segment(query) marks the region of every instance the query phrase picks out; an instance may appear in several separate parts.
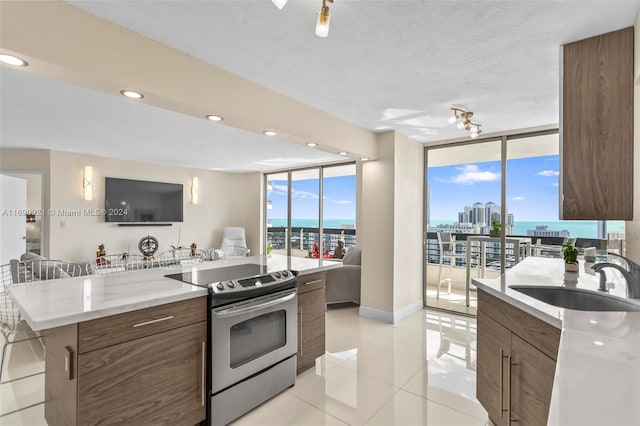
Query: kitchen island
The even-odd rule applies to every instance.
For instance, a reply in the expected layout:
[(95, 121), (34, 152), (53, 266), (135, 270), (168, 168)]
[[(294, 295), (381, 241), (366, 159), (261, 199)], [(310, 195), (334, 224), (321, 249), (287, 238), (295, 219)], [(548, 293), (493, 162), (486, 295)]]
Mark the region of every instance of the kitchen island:
[[(491, 418), (497, 424), (509, 424), (509, 420), (526, 424), (525, 406), (518, 413), (517, 392), (530, 399), (536, 393), (551, 392), (547, 401), (536, 401), (548, 409), (547, 425), (640, 425), (640, 312), (602, 312), (565, 309), (548, 304), (510, 288), (515, 285), (554, 286), (592, 290), (598, 289), (599, 278), (590, 268), (591, 264), (580, 261), (580, 273), (565, 273), (563, 260), (529, 257), (496, 279), (474, 279), (473, 283), (478, 287), (480, 300), (478, 312), (478, 398), (487, 401), (486, 390), (492, 388), (484, 383), (481, 365), (481, 347), (487, 339), (481, 334), (492, 325), (483, 325), (501, 314), (483, 310), (482, 298), (518, 315), (517, 319), (509, 316), (511, 323), (505, 326), (512, 331), (522, 321), (538, 320), (540, 324), (526, 327), (512, 333), (511, 350), (516, 344), (538, 350), (536, 362), (530, 363), (515, 359), (515, 353), (508, 353), (509, 347), (493, 348), (501, 362), (495, 365), (505, 369), (495, 375), (505, 379), (501, 384), (496, 377), (497, 396), (493, 399), (498, 412)], [(610, 293), (624, 298), (626, 292), (624, 280), (616, 271), (608, 269), (607, 274), (614, 284)], [(560, 331), (559, 340), (554, 342), (553, 329)], [(522, 378), (528, 386), (513, 384)], [(526, 383), (528, 371), (534, 379)], [(543, 389), (547, 383), (552, 389)], [(548, 382), (543, 378), (550, 373)], [(536, 349), (535, 341), (541, 343)]]
[[(158, 268), (99, 276), (89, 276), (12, 286), (10, 293), (25, 319), (34, 330), (42, 332), (46, 349), (45, 376), (45, 417), (50, 425), (117, 423), (192, 425), (205, 420), (209, 385), (207, 372), (211, 350), (207, 321), (210, 307), (207, 288), (164, 277), (178, 272), (205, 275), (205, 271), (250, 265), (267, 274), (288, 270), (298, 275), (298, 293), (302, 293), (300, 283), (311, 293), (324, 296), (324, 271), (340, 267), (342, 263), (319, 259), (294, 258), (272, 255), (203, 263), (171, 269)], [(324, 327), (324, 299), (321, 310), (314, 308), (314, 315), (320, 316)], [(299, 342), (319, 340), (316, 332), (311, 340), (299, 332)], [(298, 323), (304, 318), (298, 307)], [(324, 332), (321, 348), (324, 354)]]

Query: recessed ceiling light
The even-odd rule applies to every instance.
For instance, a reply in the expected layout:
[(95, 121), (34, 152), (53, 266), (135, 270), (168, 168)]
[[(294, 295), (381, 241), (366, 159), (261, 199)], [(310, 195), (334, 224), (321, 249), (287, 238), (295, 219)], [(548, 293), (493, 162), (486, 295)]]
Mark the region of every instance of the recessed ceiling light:
[(16, 66), (27, 66), (28, 64), (27, 62), (17, 57), (11, 55), (5, 54), (0, 54), (0, 62), (4, 63), (5, 64)]
[(121, 90), (120, 93), (124, 96), (133, 99), (141, 99), (145, 96), (142, 93), (130, 90)]
[(218, 122), (223, 120), (223, 117), (216, 115), (207, 115), (206, 118), (212, 121), (214, 121)]
[(370, 159), (366, 157), (363, 157), (359, 159), (364, 162), (369, 160)]
[(342, 152), (338, 152), (339, 155), (346, 156), (348, 155), (348, 152), (340, 151)]
[(317, 147), (317, 144), (315, 143), (307, 143), (305, 144), (309, 147)]
[(269, 136), (276, 136), (277, 134), (277, 132), (269, 130), (265, 130), (267, 131), (263, 131), (263, 134)]

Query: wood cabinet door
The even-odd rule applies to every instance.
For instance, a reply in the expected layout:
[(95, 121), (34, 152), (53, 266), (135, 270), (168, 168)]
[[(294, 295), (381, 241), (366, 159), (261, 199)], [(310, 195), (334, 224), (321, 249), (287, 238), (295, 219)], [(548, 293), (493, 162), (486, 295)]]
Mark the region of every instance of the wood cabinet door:
[(298, 297), (298, 321), (299, 350), (297, 357), (297, 372), (299, 373), (313, 366), (317, 357), (322, 356), (325, 352), (325, 288), (321, 287), (314, 290), (301, 293)]
[(78, 360), (78, 425), (115, 424), (194, 425), (206, 418), (206, 321), (186, 326), (79, 355)]
[(634, 94), (633, 79), (633, 27), (563, 45), (561, 133), (562, 161), (561, 179), (562, 185), (561, 218), (565, 220), (633, 220), (633, 98)]
[(478, 312), (477, 317), (477, 370), (476, 393), (477, 398), (487, 411), (492, 422), (499, 426), (509, 424), (507, 408), (508, 407), (507, 392), (509, 384), (507, 375), (508, 363), (508, 358), (511, 353), (511, 332), (482, 312)]
[(518, 425), (542, 425), (547, 424), (550, 403), (555, 371), (555, 361), (516, 335), (512, 335), (511, 346), (512, 361), (511, 372), (511, 420)]

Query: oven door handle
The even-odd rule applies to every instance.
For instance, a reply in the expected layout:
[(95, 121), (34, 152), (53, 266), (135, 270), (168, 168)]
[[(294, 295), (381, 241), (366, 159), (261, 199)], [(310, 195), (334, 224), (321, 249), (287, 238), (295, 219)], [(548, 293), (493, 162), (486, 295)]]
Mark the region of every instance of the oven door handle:
[(284, 303), (291, 300), (296, 297), (296, 291), (279, 298), (271, 300), (261, 303), (246, 307), (232, 308), (222, 310), (218, 311), (214, 311), (213, 314), (216, 318), (226, 318), (236, 316), (243, 314), (257, 311), (273, 306)]

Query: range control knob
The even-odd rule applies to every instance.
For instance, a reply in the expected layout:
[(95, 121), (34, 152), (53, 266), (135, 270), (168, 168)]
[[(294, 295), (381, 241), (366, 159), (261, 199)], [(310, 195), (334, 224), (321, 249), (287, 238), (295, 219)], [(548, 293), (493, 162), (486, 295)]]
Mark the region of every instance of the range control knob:
[(215, 286), (220, 290), (224, 290), (225, 287), (224, 286), (222, 283), (219, 283)]
[(277, 278), (280, 278), (281, 276), (280, 272), (277, 272), (273, 275)]
[(285, 278), (286, 277), (289, 275), (288, 270), (287, 272), (286, 270), (282, 272), (282, 274)]
[(229, 281), (227, 284), (227, 285), (229, 288), (233, 288), (235, 287), (235, 283), (233, 281)]

